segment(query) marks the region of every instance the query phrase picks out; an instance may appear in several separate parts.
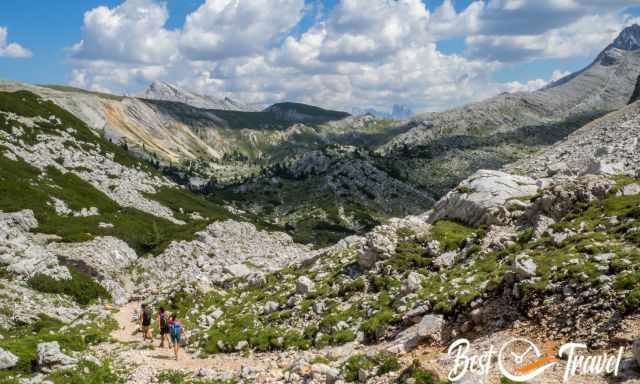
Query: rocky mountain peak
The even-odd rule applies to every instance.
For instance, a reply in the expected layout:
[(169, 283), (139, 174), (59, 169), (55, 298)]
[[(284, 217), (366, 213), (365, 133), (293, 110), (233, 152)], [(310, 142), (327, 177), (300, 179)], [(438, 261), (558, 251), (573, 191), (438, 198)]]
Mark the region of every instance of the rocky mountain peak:
[(174, 85), (164, 81), (157, 80), (150, 84), (148, 88), (145, 92), (152, 93), (150, 92), (159, 93), (171, 93), (175, 95), (182, 93), (178, 88), (178, 87)]
[(253, 108), (242, 103), (231, 99), (228, 97), (217, 97), (209, 95), (202, 95), (182, 87), (164, 81), (157, 80), (150, 84), (148, 88), (141, 92), (135, 96), (147, 99), (168, 101), (184, 103), (198, 108), (209, 109), (247, 111), (254, 111)]
[(622, 50), (631, 51), (640, 49), (640, 25), (636, 24), (633, 24), (622, 31), (614, 41), (610, 47), (617, 48)]

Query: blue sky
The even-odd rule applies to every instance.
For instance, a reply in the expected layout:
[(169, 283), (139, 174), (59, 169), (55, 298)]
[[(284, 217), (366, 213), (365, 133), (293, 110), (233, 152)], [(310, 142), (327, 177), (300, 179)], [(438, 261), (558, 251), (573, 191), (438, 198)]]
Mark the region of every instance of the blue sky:
[[(427, 1), (413, 0), (239, 0), (235, 5), (233, 0), (125, 0), (44, 1), (3, 0), (0, 4), (0, 28), (4, 29), (5, 42), (0, 29), (0, 78), (35, 83), (60, 83), (119, 93), (134, 92), (154, 80), (166, 80), (190, 87), (202, 93), (222, 94), (249, 102), (264, 103), (289, 99), (345, 109), (353, 107), (373, 107), (388, 109), (394, 103), (407, 104), (417, 110), (438, 110), (487, 97), (498, 92), (534, 89), (559, 76), (586, 66), (622, 28), (640, 16), (638, 1), (546, 0)], [(113, 34), (104, 32), (114, 26)]]

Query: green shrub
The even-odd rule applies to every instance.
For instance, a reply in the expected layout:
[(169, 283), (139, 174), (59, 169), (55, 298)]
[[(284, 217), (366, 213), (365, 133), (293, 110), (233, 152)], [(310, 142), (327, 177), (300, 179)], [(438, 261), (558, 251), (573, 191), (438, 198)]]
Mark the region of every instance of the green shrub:
[(39, 273), (29, 279), (28, 283), (34, 289), (41, 292), (57, 294), (64, 294), (72, 297), (79, 305), (87, 305), (100, 299), (110, 300), (111, 296), (109, 292), (92, 278), (80, 272), (75, 267), (68, 267), (70, 273), (72, 278), (68, 280), (57, 280), (47, 275)]
[(640, 207), (636, 207), (631, 210), (627, 212), (624, 216), (626, 218), (640, 219)]
[(393, 311), (389, 309), (383, 309), (371, 317), (366, 321), (362, 324), (361, 328), (364, 333), (365, 337), (368, 341), (375, 341), (381, 338), (384, 334), (389, 324), (393, 321), (395, 316)]
[(346, 361), (342, 367), (342, 372), (346, 382), (356, 382), (358, 379), (358, 374), (360, 369), (368, 370), (374, 367), (373, 361), (364, 355), (356, 355), (351, 357)]
[(398, 270), (403, 271), (425, 268), (429, 267), (432, 263), (432, 259), (427, 255), (424, 247), (416, 241), (410, 240), (406, 240), (398, 243), (395, 254), (388, 260), (388, 263)]
[(404, 371), (403, 371), (398, 380), (398, 384), (405, 384), (411, 382), (415, 384), (437, 384), (441, 383), (441, 382), (434, 373), (426, 370), (422, 367), (419, 361), (415, 360), (414, 361), (411, 366)]
[(458, 186), (456, 189), (457, 192), (463, 194), (468, 194), (473, 193), (472, 189), (467, 186)]
[(277, 338), (281, 336), (281, 333), (274, 328), (270, 327), (266, 327), (257, 331), (249, 340), (249, 345), (259, 351), (264, 352), (270, 351), (274, 349), (278, 348)]
[(465, 239), (466, 239), (476, 232), (474, 229), (453, 221), (445, 220), (440, 220), (433, 224), (432, 233), (433, 239), (438, 240), (442, 248), (446, 251), (450, 251), (459, 249)]
[(533, 237), (534, 233), (534, 229), (532, 228), (528, 228), (518, 234), (517, 243), (518, 243), (522, 245), (528, 243)]
[(381, 351), (372, 356), (362, 355), (355, 355), (346, 360), (341, 369), (344, 377), (347, 382), (354, 382), (358, 380), (358, 374), (360, 369), (371, 371), (375, 370), (375, 375), (380, 376), (390, 372), (394, 372), (400, 369), (401, 365), (396, 355), (392, 353)]
[(351, 293), (356, 292), (360, 292), (364, 291), (365, 285), (365, 279), (361, 277), (358, 278), (340, 287), (338, 295), (340, 296), (344, 296)]
[(88, 384), (123, 384), (127, 381), (114, 373), (108, 363), (101, 365), (97, 365), (91, 362), (86, 361), (82, 361), (76, 368), (60, 370), (55, 371), (47, 378), (55, 384), (79, 383)]
[(627, 294), (627, 295), (624, 300), (624, 311), (627, 312), (633, 311), (639, 308), (640, 306), (640, 288), (636, 288)]
[(369, 277), (370, 286), (374, 292), (386, 292), (394, 287), (398, 287), (401, 285), (399, 281), (395, 279), (391, 276), (387, 276), (376, 274), (370, 274)]
[(617, 290), (628, 290), (636, 288), (640, 285), (640, 272), (635, 272), (631, 273), (618, 275), (613, 287)]
[(341, 330), (334, 333), (332, 339), (332, 344), (335, 345), (346, 344), (344, 343), (350, 342), (356, 339), (356, 336), (354, 332), (349, 329), (344, 329), (346, 330)]
[(157, 377), (157, 379), (160, 383), (181, 384), (187, 384), (187, 379), (186, 374), (178, 371), (171, 371), (170, 370), (161, 372)]
[(374, 357), (375, 362), (378, 367), (376, 373), (377, 376), (383, 375), (390, 372), (394, 372), (400, 369), (401, 365), (396, 355), (390, 352), (381, 351), (377, 353)]

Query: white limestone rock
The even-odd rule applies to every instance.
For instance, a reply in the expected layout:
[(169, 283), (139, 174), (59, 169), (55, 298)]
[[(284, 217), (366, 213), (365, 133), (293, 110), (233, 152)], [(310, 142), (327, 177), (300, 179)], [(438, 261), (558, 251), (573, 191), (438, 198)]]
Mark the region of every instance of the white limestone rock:
[(365, 269), (369, 269), (373, 267), (377, 261), (391, 257), (395, 252), (397, 240), (395, 237), (395, 231), (385, 226), (381, 226), (376, 228), (374, 232), (370, 232), (365, 236), (366, 241), (362, 247), (358, 251), (358, 264)]
[(19, 360), (17, 356), (16, 356), (12, 353), (3, 349), (4, 348), (0, 348), (0, 369), (6, 369), (14, 367), (18, 362)]
[[(196, 239), (191, 241), (174, 241), (157, 257), (141, 259), (143, 287), (156, 288), (164, 283), (175, 283), (177, 278), (179, 282), (195, 283), (205, 288), (228, 279), (242, 276), (250, 280), (254, 279), (252, 273), (261, 273), (272, 272), (287, 266), (313, 258), (323, 251), (316, 251), (307, 246), (295, 243), (287, 233), (260, 231), (253, 224), (228, 220), (210, 224), (206, 229), (196, 234)], [(255, 284), (261, 284), (263, 279), (256, 277)]]
[(509, 220), (510, 215), (505, 206), (509, 200), (537, 194), (538, 186), (535, 180), (528, 177), (512, 175), (504, 172), (487, 170), (479, 170), (472, 176), (460, 183), (459, 187), (450, 192), (437, 202), (433, 208), (433, 212), (429, 217), (429, 222), (433, 223), (440, 219), (451, 219), (458, 220), (471, 226), (498, 224), (506, 224)]
[(300, 276), (296, 281), (296, 292), (301, 295), (305, 295), (312, 292), (315, 288), (315, 283), (310, 279), (306, 276)]
[(411, 271), (406, 278), (402, 284), (401, 289), (401, 293), (405, 295), (416, 292), (422, 287), (422, 283), (424, 276), (417, 272)]
[(8, 271), (26, 278), (41, 273), (57, 279), (70, 279), (71, 277), (67, 268), (59, 264), (57, 257), (47, 250), (44, 245), (46, 239), (29, 231), (39, 225), (31, 209), (12, 213), (0, 213), (0, 265), (5, 265)]
[(626, 185), (621, 188), (621, 194), (624, 196), (634, 196), (640, 194), (640, 184), (634, 183)]
[(512, 266), (512, 271), (515, 275), (518, 281), (525, 280), (535, 276), (536, 274), (537, 266), (535, 262), (528, 256), (524, 254), (517, 255)]
[(90, 241), (79, 243), (52, 243), (47, 246), (47, 250), (55, 256), (78, 263), (88, 269), (90, 273), (109, 291), (116, 304), (123, 304), (127, 302), (133, 289), (133, 283), (130, 279), (128, 269), (138, 258), (136, 252), (125, 242), (115, 237), (98, 237)]
[(45, 373), (53, 372), (53, 370), (70, 368), (77, 364), (78, 360), (62, 353), (60, 346), (57, 341), (51, 342), (39, 343), (37, 346), (37, 363), (39, 370)]

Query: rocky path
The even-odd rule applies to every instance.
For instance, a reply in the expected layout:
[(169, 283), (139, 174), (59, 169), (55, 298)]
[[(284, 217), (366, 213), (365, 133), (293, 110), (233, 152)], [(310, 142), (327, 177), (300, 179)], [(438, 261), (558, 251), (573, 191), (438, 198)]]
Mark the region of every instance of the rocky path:
[(140, 308), (140, 302), (132, 302), (120, 307), (119, 312), (113, 315), (120, 327), (110, 335), (118, 342), (102, 346), (101, 351), (111, 356), (120, 364), (131, 371), (128, 382), (137, 384), (150, 383), (157, 374), (163, 371), (180, 371), (197, 374), (207, 377), (228, 377), (232, 375), (251, 374), (255, 376), (256, 382), (265, 383), (277, 383), (283, 374), (282, 368), (288, 360), (280, 354), (241, 355), (237, 354), (222, 354), (207, 358), (199, 358), (183, 349), (180, 350), (179, 359), (176, 360), (172, 350), (167, 347), (159, 348), (159, 336), (156, 329), (153, 343), (142, 341), (142, 336), (138, 331), (138, 325), (133, 319), (137, 309)]

